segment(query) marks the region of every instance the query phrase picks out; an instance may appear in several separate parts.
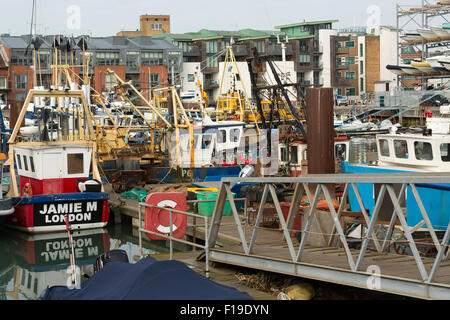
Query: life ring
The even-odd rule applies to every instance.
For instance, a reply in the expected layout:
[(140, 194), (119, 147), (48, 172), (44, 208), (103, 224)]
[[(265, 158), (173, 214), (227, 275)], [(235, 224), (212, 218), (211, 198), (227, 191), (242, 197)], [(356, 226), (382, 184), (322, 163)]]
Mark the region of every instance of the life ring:
[(22, 192), (24, 196), (30, 197), (33, 196), (32, 188), (30, 183), (26, 183), (23, 188)]
[[(145, 217), (144, 226), (146, 230), (164, 235), (170, 235), (170, 212), (161, 208), (169, 208), (181, 211), (186, 211), (187, 207), (186, 196), (181, 193), (152, 193), (147, 196), (145, 203), (150, 205), (160, 207), (160, 208), (145, 207)], [(174, 238), (180, 239), (185, 235), (187, 227), (187, 216), (180, 213), (172, 212), (172, 234)], [(147, 237), (152, 240), (165, 240), (168, 238), (146, 233)]]

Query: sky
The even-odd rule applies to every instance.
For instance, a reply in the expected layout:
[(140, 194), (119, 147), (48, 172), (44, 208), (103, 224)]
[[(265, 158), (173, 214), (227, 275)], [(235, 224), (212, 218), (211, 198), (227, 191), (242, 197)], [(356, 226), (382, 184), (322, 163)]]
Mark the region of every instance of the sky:
[[(139, 15), (144, 14), (169, 14), (171, 18), (171, 33), (197, 32), (201, 29), (224, 30), (236, 30), (248, 28), (264, 30), (274, 30), (276, 26), (306, 21), (329, 20), (336, 19), (340, 21), (332, 26), (336, 28), (342, 28), (372, 24), (396, 26), (396, 0), (228, 0), (224, 1), (206, 0), (93, 0), (37, 0), (37, 33), (44, 34), (60, 34), (71, 35), (90, 34), (94, 36), (109, 36), (123, 30), (136, 30), (139, 26)], [(0, 7), (3, 14), (0, 20), (0, 34), (9, 33), (13, 35), (29, 34), (33, 0), (0, 0)], [(420, 6), (421, 0), (409, 0), (409, 4), (416, 4)]]

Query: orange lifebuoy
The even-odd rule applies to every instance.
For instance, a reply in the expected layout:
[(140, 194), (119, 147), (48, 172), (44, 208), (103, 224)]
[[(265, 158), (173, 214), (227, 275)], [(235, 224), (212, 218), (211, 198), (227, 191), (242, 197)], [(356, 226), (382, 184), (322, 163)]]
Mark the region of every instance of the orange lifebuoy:
[(26, 183), (23, 188), (23, 191), (22, 192), (24, 196), (31, 197), (33, 195), (32, 188), (30, 183)]
[[(158, 207), (160, 208), (146, 207), (145, 212), (145, 220), (144, 224), (146, 230), (161, 234), (166, 236), (170, 234), (170, 213), (162, 208), (169, 208), (185, 212), (187, 209), (186, 196), (181, 193), (150, 193), (146, 199), (146, 204)], [(182, 239), (187, 231), (187, 216), (180, 213), (173, 212), (172, 217), (172, 234), (174, 238)], [(164, 240), (167, 238), (151, 234), (146, 234), (149, 239), (154, 240)]]

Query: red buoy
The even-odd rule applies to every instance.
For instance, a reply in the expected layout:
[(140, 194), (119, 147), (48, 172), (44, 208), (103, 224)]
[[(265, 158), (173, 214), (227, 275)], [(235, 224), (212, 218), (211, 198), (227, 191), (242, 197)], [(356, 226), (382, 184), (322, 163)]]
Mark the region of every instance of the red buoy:
[[(144, 226), (147, 231), (158, 233), (165, 235), (170, 235), (170, 212), (165, 209), (145, 207), (145, 217)], [(181, 193), (150, 193), (146, 199), (146, 204), (165, 208), (169, 208), (181, 211), (186, 211), (187, 209), (186, 196)], [(172, 221), (173, 225), (172, 232), (173, 237), (180, 239), (184, 237), (187, 227), (187, 216), (180, 213), (172, 212)], [(166, 240), (166, 238), (146, 233), (147, 237), (152, 240)]]

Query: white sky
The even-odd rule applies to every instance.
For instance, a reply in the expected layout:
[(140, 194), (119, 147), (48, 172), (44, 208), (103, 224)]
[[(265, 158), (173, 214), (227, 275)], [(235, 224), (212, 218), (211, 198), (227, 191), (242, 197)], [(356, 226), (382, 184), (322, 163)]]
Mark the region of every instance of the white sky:
[[(279, 25), (308, 21), (339, 19), (339, 23), (333, 25), (338, 28), (357, 26), (365, 26), (368, 21), (377, 21), (382, 25), (396, 26), (396, 0), (225, 0), (156, 0), (37, 0), (37, 32), (47, 34), (59, 33), (76, 35), (90, 33), (94, 36), (104, 36), (113, 35), (122, 30), (136, 30), (139, 26), (139, 15), (144, 14), (171, 14), (171, 28), (173, 33), (195, 32), (203, 28), (217, 30), (236, 30), (247, 28), (270, 30)], [(30, 30), (32, 0), (0, 0), (0, 8), (2, 15), (0, 22), (0, 33), (9, 33), (13, 35), (28, 34)], [(79, 28), (69, 28), (68, 23), (74, 22), (71, 13), (67, 12), (75, 4), (80, 10), (80, 21)], [(416, 4), (420, 6), (421, 0), (410, 0), (409, 4)]]

